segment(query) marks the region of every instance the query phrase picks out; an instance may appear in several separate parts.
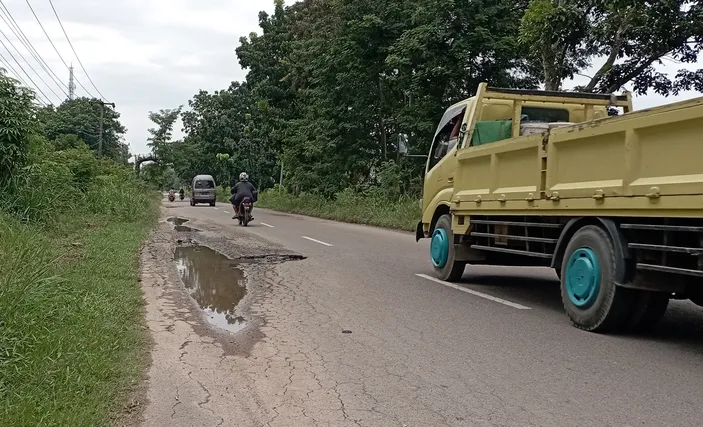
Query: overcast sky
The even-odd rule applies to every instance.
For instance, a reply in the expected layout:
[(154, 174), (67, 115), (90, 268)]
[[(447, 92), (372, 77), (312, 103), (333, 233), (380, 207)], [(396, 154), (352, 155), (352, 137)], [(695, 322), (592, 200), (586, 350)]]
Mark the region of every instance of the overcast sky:
[[(232, 80), (242, 80), (246, 74), (240, 68), (234, 51), (240, 37), (258, 30), (258, 11), (273, 11), (273, 0), (53, 0), (60, 18), (85, 68), (99, 90), (110, 102), (114, 102), (122, 116), (121, 121), (128, 129), (126, 139), (133, 153), (147, 153), (146, 139), (151, 122), (147, 119), (148, 112), (183, 105), (200, 89), (211, 91), (226, 88)], [(42, 57), (65, 83), (68, 79), (68, 72), (37, 23), (25, 0), (3, 0), (4, 4)], [(76, 61), (47, 0), (29, 0), (49, 35), (66, 62), (73, 63), (77, 79), (93, 95), (97, 94)], [(0, 19), (0, 28), (37, 70), (58, 95), (65, 97), (61, 91), (31, 58), (4, 22)], [(673, 102), (673, 98), (650, 96), (635, 99), (635, 109)], [(61, 101), (24, 65), (34, 80), (54, 103)], [(18, 56), (0, 33), (0, 38), (7, 46), (0, 49), (11, 65), (15, 65), (6, 49)], [(680, 64), (666, 64), (666, 71), (680, 69)], [(85, 96), (85, 91), (79, 84), (76, 95)], [(688, 92), (678, 99), (690, 98), (698, 95)], [(181, 135), (179, 122), (177, 135)]]

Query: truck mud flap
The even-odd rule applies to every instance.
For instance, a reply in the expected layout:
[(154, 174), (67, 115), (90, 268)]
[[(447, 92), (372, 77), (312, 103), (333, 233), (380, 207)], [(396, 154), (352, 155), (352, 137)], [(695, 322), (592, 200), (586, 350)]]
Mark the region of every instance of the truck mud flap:
[(416, 227), (416, 241), (417, 243), (420, 239), (425, 238), (422, 221), (419, 221)]

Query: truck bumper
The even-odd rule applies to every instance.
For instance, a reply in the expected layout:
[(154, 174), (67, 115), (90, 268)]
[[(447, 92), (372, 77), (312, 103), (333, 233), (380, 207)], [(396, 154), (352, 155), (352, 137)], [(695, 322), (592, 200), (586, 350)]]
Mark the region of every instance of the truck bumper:
[(421, 239), (426, 237), (423, 227), (423, 225), (422, 221), (419, 221), (416, 227), (416, 242), (417, 242)]

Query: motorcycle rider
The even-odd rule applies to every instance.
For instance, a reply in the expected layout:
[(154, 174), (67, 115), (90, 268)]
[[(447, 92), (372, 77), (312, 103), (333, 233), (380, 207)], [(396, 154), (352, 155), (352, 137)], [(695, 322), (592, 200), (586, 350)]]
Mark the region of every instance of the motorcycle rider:
[(184, 189), (181, 187), (179, 191), (179, 195), (181, 201), (182, 200), (184, 199)]
[[(249, 198), (252, 203), (252, 212), (253, 210), (253, 204), (256, 200), (255, 196), (257, 191), (253, 184), (249, 183), (249, 178), (247, 172), (242, 172), (239, 176), (239, 181), (235, 183), (235, 185), (231, 187), (231, 194), (230, 201), (233, 206), (234, 214), (233, 219), (237, 219), (238, 215), (238, 208), (244, 198)], [(253, 220), (253, 216), (249, 219)]]

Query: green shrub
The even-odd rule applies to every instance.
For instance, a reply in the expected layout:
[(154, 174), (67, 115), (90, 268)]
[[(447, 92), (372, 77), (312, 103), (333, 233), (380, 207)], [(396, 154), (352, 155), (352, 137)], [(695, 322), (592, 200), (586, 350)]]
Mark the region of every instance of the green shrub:
[(53, 153), (53, 158), (55, 162), (66, 165), (73, 175), (72, 183), (75, 187), (83, 191), (87, 190), (93, 178), (99, 174), (101, 165), (96, 157), (86, 144), (77, 148), (71, 148)]
[(259, 197), (258, 206), (265, 208), (347, 222), (365, 224), (397, 229), (413, 231), (421, 214), (419, 204), (417, 199), (405, 196), (388, 197), (383, 195), (383, 191), (374, 192), (369, 190), (365, 193), (356, 192), (350, 189), (337, 193), (333, 199), (327, 199), (322, 196), (305, 193), (295, 196), (285, 191), (281, 191), (277, 188), (262, 192)]
[(96, 214), (107, 215), (123, 221), (137, 221), (153, 219), (156, 214), (156, 210), (150, 201), (154, 199), (154, 193), (134, 177), (125, 177), (118, 175), (102, 175), (95, 177), (86, 194), (86, 205), (89, 211)]
[(5, 194), (2, 206), (3, 210), (15, 214), (21, 221), (30, 222), (50, 222), (56, 219), (60, 213), (68, 211), (77, 203), (81, 203), (83, 196), (79, 190), (72, 185), (73, 175), (67, 166), (48, 160), (26, 166), (11, 183)]

